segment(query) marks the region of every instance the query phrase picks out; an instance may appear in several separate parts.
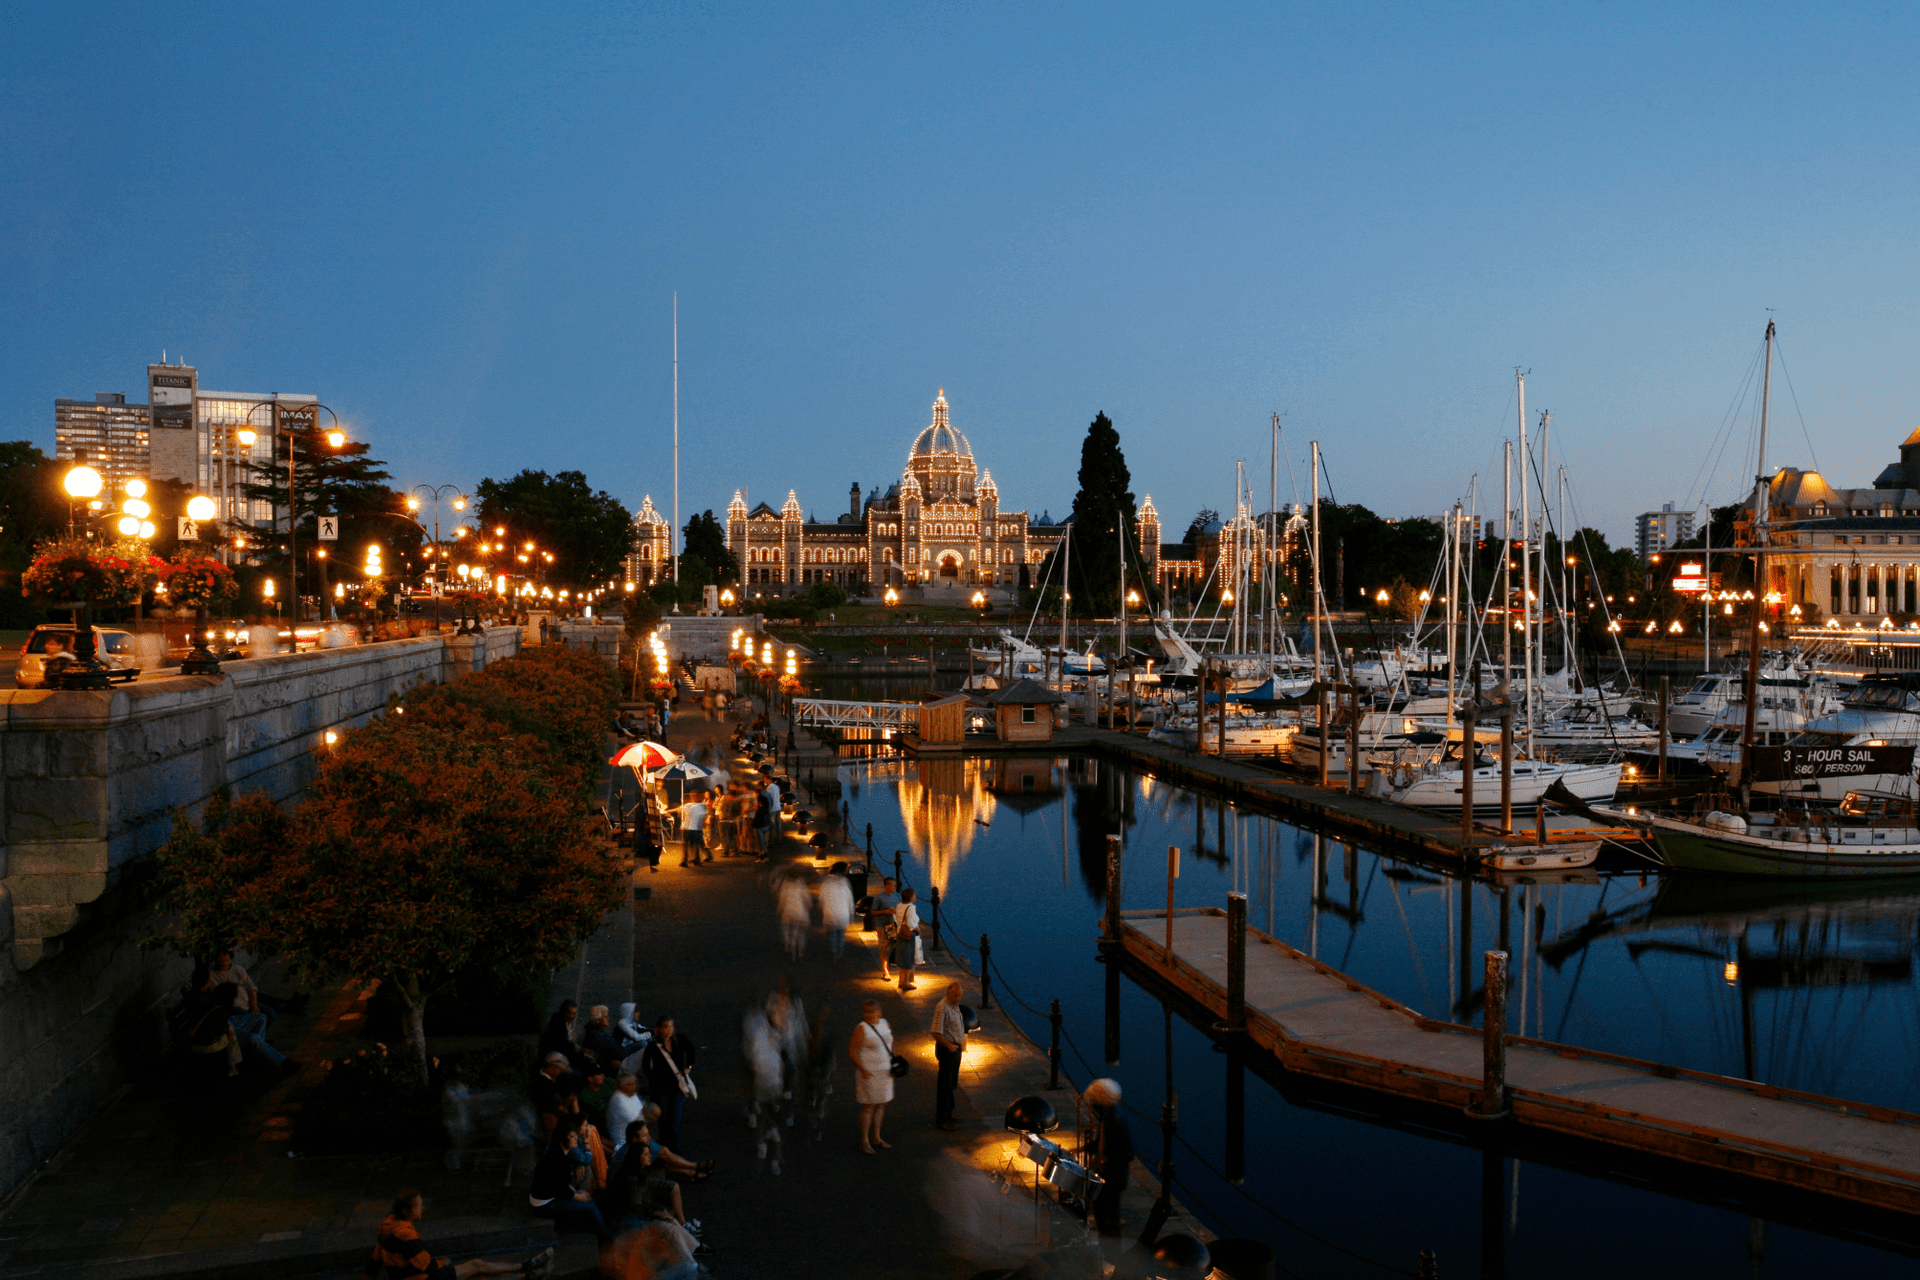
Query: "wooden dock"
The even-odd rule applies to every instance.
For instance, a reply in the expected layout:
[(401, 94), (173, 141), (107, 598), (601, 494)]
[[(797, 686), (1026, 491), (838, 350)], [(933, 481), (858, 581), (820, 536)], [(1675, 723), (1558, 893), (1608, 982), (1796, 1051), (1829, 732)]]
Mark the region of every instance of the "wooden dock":
[[(1458, 816), (1395, 804), (1347, 792), (1340, 784), (1323, 787), (1232, 757), (1206, 756), (1139, 735), (1073, 724), (1055, 734), (1054, 749), (1089, 751), (1127, 762), (1155, 776), (1250, 802), (1305, 822), (1329, 834), (1356, 839), (1375, 849), (1413, 854), (1458, 863), (1477, 864), (1484, 848), (1497, 843), (1531, 843), (1533, 826), (1532, 811), (1514, 810), (1515, 834), (1504, 837), (1494, 825), (1479, 820), (1471, 845), (1463, 840)], [(1560, 817), (1549, 839), (1617, 839), (1629, 833), (1591, 828), (1584, 820)]]
[[(1615, 1145), (1906, 1214), (1920, 1214), (1920, 1115), (1523, 1037), (1507, 1036), (1505, 1065), (1511, 1116), (1498, 1122)], [(1271, 1056), (1286, 1071), (1470, 1112), (1480, 1110), (1486, 1040), (1483, 1030), (1430, 1019), (1270, 937), (1248, 927), (1244, 971), (1246, 1037), (1251, 1048)], [(1228, 1017), (1229, 933), (1227, 913), (1214, 907), (1174, 910), (1168, 951), (1168, 914), (1162, 909), (1123, 911), (1119, 931), (1123, 962), (1136, 976), (1164, 986), (1223, 1021)]]

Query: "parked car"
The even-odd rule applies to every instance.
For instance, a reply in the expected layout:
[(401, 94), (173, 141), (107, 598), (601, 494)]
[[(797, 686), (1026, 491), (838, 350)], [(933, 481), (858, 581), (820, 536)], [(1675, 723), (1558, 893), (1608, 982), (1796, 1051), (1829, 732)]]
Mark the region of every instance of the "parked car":
[[(44, 685), (46, 648), (49, 638), (57, 636), (68, 654), (72, 653), (75, 629), (72, 624), (42, 624), (34, 629), (23, 646), (21, 656), (15, 672), (16, 686), (20, 688), (36, 688)], [(94, 630), (97, 659), (109, 669), (109, 679), (131, 681), (137, 678), (138, 672), (135, 666), (135, 644), (133, 634), (121, 629), (95, 626)]]

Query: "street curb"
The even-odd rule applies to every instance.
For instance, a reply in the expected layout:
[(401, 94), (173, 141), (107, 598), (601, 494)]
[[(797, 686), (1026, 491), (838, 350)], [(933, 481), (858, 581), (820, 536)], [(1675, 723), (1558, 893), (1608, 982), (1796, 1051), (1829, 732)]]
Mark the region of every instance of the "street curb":
[[(292, 1277), (360, 1270), (370, 1256), (375, 1231), (365, 1229), (349, 1232), (336, 1232), (287, 1240), (87, 1263), (52, 1262), (28, 1268), (7, 1268), (8, 1277), (60, 1276), (77, 1280), (251, 1280), (264, 1275)], [(503, 1224), (500, 1219), (481, 1217), (451, 1218), (422, 1224), (421, 1236), (428, 1249), (438, 1256), (469, 1256), (519, 1248), (532, 1249), (555, 1243), (553, 1223), (529, 1215), (526, 1219)]]

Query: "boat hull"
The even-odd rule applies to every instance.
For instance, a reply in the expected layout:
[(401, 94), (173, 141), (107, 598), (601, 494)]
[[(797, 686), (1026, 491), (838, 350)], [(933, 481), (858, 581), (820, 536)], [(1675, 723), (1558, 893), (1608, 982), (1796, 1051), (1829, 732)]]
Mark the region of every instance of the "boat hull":
[(1920, 845), (1870, 845), (1834, 844), (1822, 841), (1803, 843), (1740, 837), (1660, 822), (1651, 834), (1665, 862), (1675, 870), (1714, 875), (1784, 879), (1867, 879), (1891, 876), (1920, 876)]

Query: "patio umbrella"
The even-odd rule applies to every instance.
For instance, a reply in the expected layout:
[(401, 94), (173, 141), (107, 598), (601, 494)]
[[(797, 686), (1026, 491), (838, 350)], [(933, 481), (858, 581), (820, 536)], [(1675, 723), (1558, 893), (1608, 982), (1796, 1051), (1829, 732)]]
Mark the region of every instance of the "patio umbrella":
[(658, 772), (655, 776), (658, 780), (683, 783), (700, 781), (710, 777), (710, 771), (684, 758), (679, 758), (670, 765)]
[(614, 766), (623, 766), (645, 771), (665, 768), (681, 758), (672, 749), (653, 741), (642, 741), (627, 746), (611, 757), (608, 763)]

